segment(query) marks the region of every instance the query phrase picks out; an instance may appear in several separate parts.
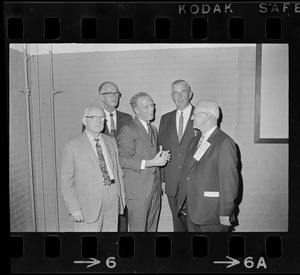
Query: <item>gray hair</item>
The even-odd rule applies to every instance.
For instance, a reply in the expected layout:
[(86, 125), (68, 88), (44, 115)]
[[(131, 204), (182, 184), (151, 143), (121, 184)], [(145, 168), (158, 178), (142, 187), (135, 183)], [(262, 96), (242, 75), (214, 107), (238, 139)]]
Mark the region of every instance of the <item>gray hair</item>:
[(174, 81), (171, 85), (173, 88), (173, 86), (182, 85), (186, 86), (187, 89), (189, 89), (187, 90), (191, 92), (191, 88), (189, 84), (184, 80), (178, 80)]
[(133, 110), (136, 108), (137, 104), (138, 97), (139, 98), (143, 97), (147, 97), (151, 98), (149, 94), (146, 92), (138, 92), (140, 93), (136, 93), (130, 100), (130, 104)]
[(202, 99), (197, 102), (196, 107), (200, 105), (203, 109), (204, 110), (208, 113), (213, 116), (217, 119), (218, 119), (220, 114), (219, 107), (217, 103), (211, 100), (208, 100)]
[(90, 105), (92, 106), (87, 107), (84, 109), (84, 113), (82, 119), (83, 120), (85, 120), (85, 116), (87, 116), (89, 112), (93, 109), (97, 109), (101, 110), (105, 115), (103, 108), (101, 108), (95, 105)]

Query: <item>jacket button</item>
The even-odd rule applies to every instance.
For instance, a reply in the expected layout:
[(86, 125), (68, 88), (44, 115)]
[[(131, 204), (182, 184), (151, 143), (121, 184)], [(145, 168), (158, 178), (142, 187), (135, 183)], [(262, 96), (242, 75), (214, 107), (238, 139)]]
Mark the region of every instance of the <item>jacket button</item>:
[(179, 166), (179, 170), (181, 167), (182, 166)]
[(187, 180), (190, 180), (190, 177), (188, 177)]

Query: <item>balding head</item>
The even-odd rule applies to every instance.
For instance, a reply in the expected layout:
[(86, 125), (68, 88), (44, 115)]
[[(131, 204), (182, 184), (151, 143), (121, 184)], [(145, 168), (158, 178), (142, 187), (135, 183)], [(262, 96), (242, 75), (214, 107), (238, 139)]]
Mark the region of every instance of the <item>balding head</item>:
[(199, 100), (196, 105), (194, 111), (194, 112), (191, 118), (193, 121), (193, 126), (195, 129), (199, 129), (203, 134), (205, 133), (212, 128), (217, 125), (218, 120), (219, 116), (219, 107), (214, 101), (210, 100)]
[(103, 82), (99, 87), (98, 91), (100, 95), (106, 93), (106, 92), (111, 90), (112, 89), (118, 90), (118, 88), (116, 84), (112, 82), (108, 81), (104, 82)]
[(99, 135), (102, 130), (103, 130), (105, 118), (105, 114), (103, 109), (98, 107), (99, 106), (90, 106), (86, 108), (85, 107), (84, 114), (82, 119), (82, 123), (86, 126), (86, 130), (93, 135)]
[(196, 105), (196, 108), (200, 108), (203, 111), (208, 113), (213, 116), (217, 119), (219, 118), (219, 107), (214, 101), (210, 100), (199, 100)]

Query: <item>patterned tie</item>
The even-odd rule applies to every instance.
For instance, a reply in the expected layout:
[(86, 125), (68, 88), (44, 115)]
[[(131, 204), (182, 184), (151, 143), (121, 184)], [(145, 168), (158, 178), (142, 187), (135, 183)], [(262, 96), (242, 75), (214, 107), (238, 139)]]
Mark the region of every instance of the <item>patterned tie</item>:
[(179, 120), (178, 135), (178, 141), (180, 144), (183, 134), (183, 128), (184, 122), (183, 111), (181, 111), (181, 114)]
[(115, 123), (113, 117), (113, 113), (110, 113), (111, 120), (110, 133), (113, 138), (115, 135), (115, 131), (116, 131), (115, 127)]
[(99, 142), (99, 139), (94, 139), (96, 142), (96, 148), (99, 161), (101, 170), (103, 175), (104, 180), (103, 184), (106, 185), (111, 185), (111, 182), (107, 168), (103, 154), (102, 148)]
[(147, 122), (148, 130), (148, 135), (149, 133), (151, 143), (154, 144), (154, 138), (152, 128), (149, 122)]
[(200, 147), (203, 142), (204, 138), (204, 135), (202, 134), (197, 146), (197, 149)]

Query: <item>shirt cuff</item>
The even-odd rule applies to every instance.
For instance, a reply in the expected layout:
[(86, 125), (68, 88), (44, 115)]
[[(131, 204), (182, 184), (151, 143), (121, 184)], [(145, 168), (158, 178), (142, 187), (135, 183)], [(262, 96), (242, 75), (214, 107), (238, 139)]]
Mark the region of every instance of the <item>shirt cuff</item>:
[(145, 166), (146, 160), (142, 160), (140, 168), (142, 170), (146, 168)]

